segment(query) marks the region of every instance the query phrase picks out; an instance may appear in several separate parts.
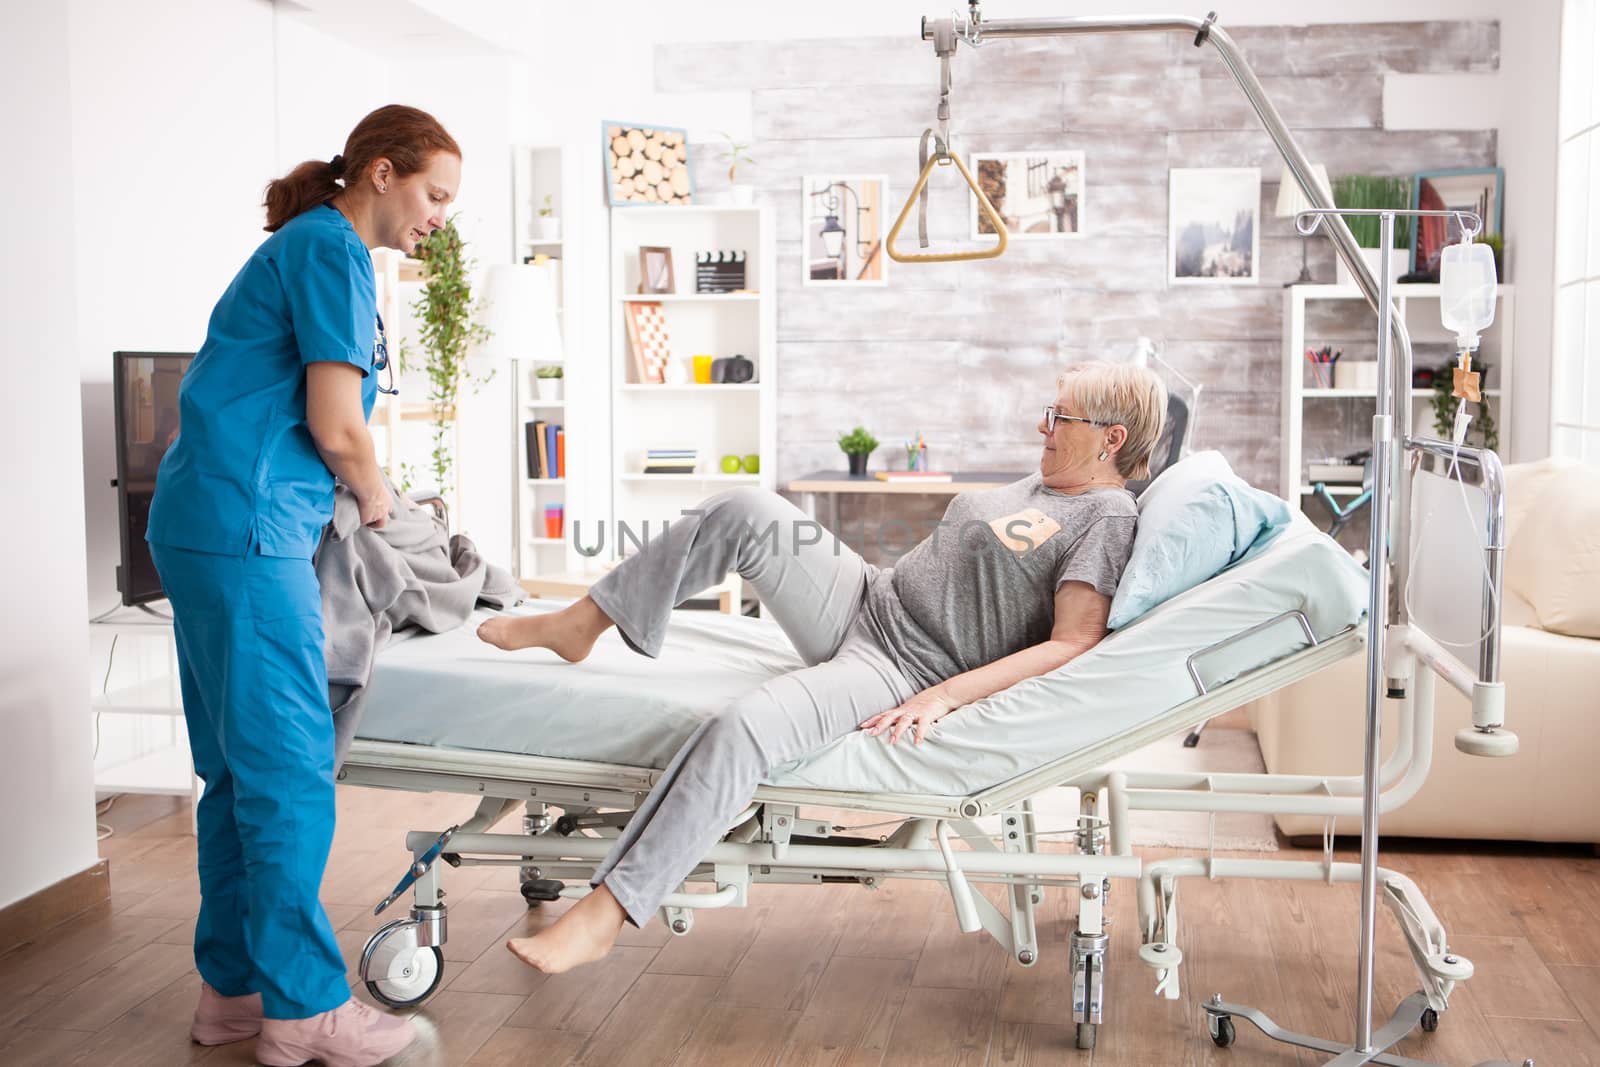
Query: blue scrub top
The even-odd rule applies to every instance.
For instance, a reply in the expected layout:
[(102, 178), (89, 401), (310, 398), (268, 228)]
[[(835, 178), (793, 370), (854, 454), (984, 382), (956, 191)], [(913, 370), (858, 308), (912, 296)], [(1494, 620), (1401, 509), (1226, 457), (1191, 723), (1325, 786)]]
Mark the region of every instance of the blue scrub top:
[(379, 338), (374, 275), (370, 254), (343, 213), (324, 204), (291, 219), (259, 247), (240, 271), (212, 312), (206, 339), (180, 386), (180, 433), (160, 464), (147, 530), (149, 542), (203, 552), (242, 555), (253, 546), (263, 555), (310, 559), (333, 510), (334, 478), (317, 451), (306, 422), (306, 365), (315, 361), (348, 362), (363, 370), (363, 414), (370, 418), (378, 382), (372, 371)]

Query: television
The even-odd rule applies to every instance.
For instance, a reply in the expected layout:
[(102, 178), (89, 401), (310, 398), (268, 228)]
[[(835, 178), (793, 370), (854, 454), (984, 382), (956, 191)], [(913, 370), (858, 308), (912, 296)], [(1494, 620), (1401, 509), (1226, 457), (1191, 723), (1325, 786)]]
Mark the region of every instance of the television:
[(116, 445), (116, 480), (121, 557), (117, 572), (117, 586), (124, 605), (133, 606), (164, 598), (164, 594), (145, 537), (158, 468), (164, 454), (179, 432), (179, 384), (195, 354), (115, 351), (113, 379)]

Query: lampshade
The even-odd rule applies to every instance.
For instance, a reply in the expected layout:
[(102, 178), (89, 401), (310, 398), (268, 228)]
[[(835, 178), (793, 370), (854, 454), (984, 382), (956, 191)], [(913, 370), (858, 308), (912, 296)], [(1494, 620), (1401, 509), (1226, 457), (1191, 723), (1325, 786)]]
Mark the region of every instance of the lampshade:
[[(1275, 210), (1275, 217), (1293, 217), (1304, 211), (1315, 207), (1305, 196), (1298, 182), (1285, 170), (1281, 179)], [(1325, 165), (1313, 163), (1311, 167), (1314, 181), (1332, 203), (1331, 189)]]
[(487, 362), (505, 362), (515, 359), (531, 359), (555, 362), (562, 360), (564, 352), (557, 296), (557, 264), (554, 260), (539, 264), (499, 264), (489, 267), (486, 279), (482, 323), (492, 333), (479, 350), (479, 356)]

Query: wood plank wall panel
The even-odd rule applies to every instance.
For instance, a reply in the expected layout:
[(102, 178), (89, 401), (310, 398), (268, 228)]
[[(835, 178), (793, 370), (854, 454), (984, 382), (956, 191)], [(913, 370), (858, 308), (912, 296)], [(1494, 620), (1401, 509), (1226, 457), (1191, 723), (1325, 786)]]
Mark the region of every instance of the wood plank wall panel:
[[(801, 285), (801, 178), (808, 174), (888, 174), (892, 213), (915, 178), (918, 134), (933, 121), (938, 67), (910, 25), (903, 36), (840, 40), (676, 43), (655, 48), (656, 87), (665, 92), (750, 91), (754, 159), (740, 174), (777, 213), (779, 483), (816, 468), (842, 468), (835, 435), (861, 422), (885, 443), (872, 466), (890, 462), (903, 436), (922, 430), (939, 468), (1027, 468), (1037, 460), (1033, 410), (1047, 401), (1061, 362), (1124, 351), (1141, 334), (1155, 339), (1182, 373), (1207, 385), (1196, 426), (1197, 446), (1221, 448), (1243, 477), (1276, 489), (1279, 448), (1281, 285), (1298, 275), (1304, 251), (1315, 278), (1332, 281), (1334, 256), (1324, 240), (1303, 248), (1289, 221), (1273, 217), (1282, 162), (1216, 56), (1178, 35), (1002, 41), (957, 55), (951, 117), (959, 148), (967, 152), (1076, 147), (1086, 155), (1085, 236), (1071, 241), (1019, 242), (997, 262), (920, 267), (892, 264), (887, 288), (808, 288)], [(1499, 66), (1500, 30), (1493, 20), (1243, 27), (1230, 31), (1310, 157), (1338, 175), (1495, 165), (1498, 148), (1493, 130), (1385, 130), (1381, 123), (1387, 74), (1494, 72)], [(1257, 166), (1262, 170), (1261, 284), (1247, 287), (1168, 288), (1165, 269), (1168, 169), (1185, 166)], [(957, 177), (941, 172), (931, 184), (930, 227), (936, 239), (966, 232), (969, 207)], [(847, 502), (845, 518), (937, 517), (939, 506), (912, 498)], [(1308, 433), (1333, 442), (1354, 438), (1364, 416), (1332, 406), (1311, 418)], [(1327, 338), (1357, 353), (1372, 342), (1365, 317), (1326, 322)], [(707, 144), (694, 157), (699, 190), (714, 194), (727, 186), (724, 168)]]

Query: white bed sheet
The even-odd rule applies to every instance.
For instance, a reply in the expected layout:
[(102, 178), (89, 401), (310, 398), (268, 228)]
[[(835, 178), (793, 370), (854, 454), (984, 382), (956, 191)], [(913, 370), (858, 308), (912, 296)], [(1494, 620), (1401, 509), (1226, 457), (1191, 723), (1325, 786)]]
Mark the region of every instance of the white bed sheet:
[[(947, 717), (930, 740), (919, 746), (853, 734), (773, 771), (770, 784), (815, 789), (965, 796), (1144, 724), (1197, 694), (1185, 667), (1189, 654), (1286, 611), (1304, 611), (1318, 638), (1326, 638), (1362, 620), (1367, 592), (1366, 574), (1342, 549), (1302, 520), (1256, 557), (1176, 598), (1053, 674), (1026, 681)], [(661, 769), (700, 721), (772, 675), (802, 666), (782, 632), (770, 621), (683, 611), (676, 616), (659, 659), (647, 659), (628, 650), (613, 630), (581, 665), (565, 664), (543, 649), (507, 654), (477, 641), (474, 631), (484, 612), (456, 631), (398, 641), (379, 656), (358, 736), (371, 740), (516, 753)], [(1285, 654), (1304, 643), (1287, 624), (1242, 643), (1203, 673), (1212, 686)], [(530, 613), (558, 610), (562, 602), (535, 601), (514, 610)]]

